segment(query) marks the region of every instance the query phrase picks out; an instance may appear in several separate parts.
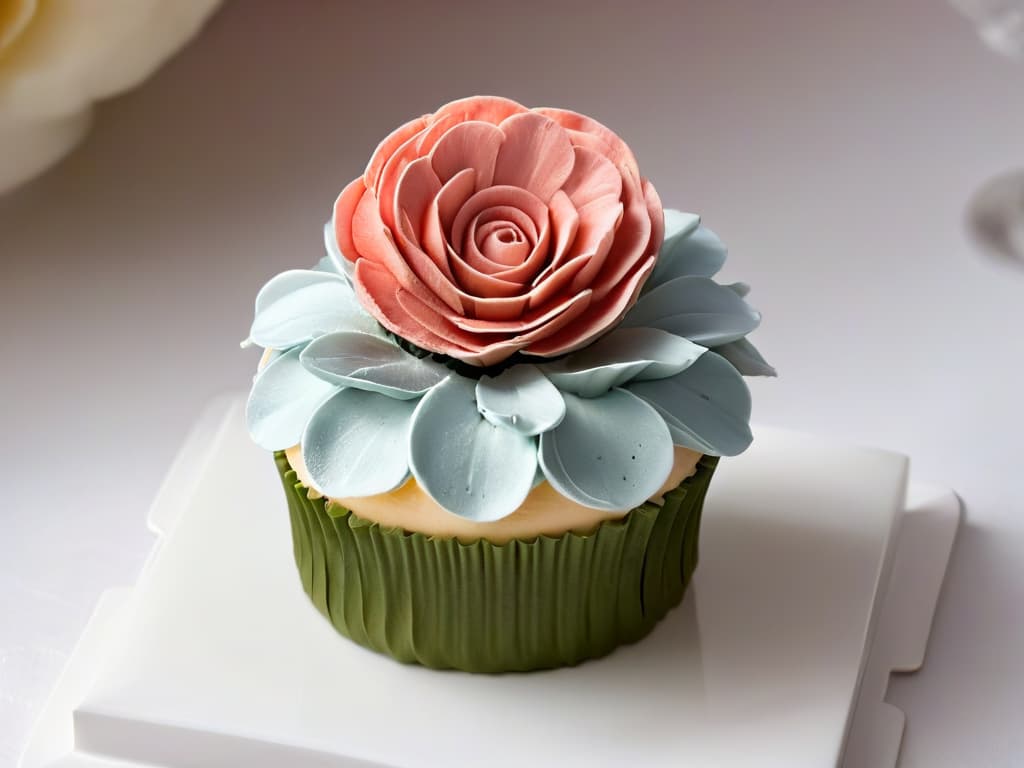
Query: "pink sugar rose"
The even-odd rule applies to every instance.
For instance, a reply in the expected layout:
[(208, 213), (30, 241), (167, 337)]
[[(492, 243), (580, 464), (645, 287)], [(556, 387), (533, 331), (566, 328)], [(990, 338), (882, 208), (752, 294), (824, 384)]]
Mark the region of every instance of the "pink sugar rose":
[(516, 352), (550, 358), (580, 348), (614, 326), (637, 299), (641, 287), (653, 269), (664, 231), (663, 209), (654, 187), (640, 175), (633, 153), (615, 133), (588, 117), (559, 109), (528, 109), (513, 101), (494, 97), (474, 97), (454, 102), (398, 128), (377, 147), (363, 176), (348, 184), (335, 203), (334, 230), (341, 253), (354, 264), (353, 283), (360, 302), (384, 327), (422, 348), (480, 366), (494, 365)]

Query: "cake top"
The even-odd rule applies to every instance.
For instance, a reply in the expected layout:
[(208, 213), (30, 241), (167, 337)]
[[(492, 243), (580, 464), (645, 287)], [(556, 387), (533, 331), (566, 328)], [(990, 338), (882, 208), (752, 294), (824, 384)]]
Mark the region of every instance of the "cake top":
[(741, 375), (775, 375), (746, 337), (761, 318), (746, 302), (747, 286), (714, 282), (727, 254), (723, 243), (692, 214), (664, 209), (652, 184), (641, 175), (634, 154), (616, 134), (591, 118), (561, 109), (531, 109), (498, 97), (471, 97), (405, 124), (381, 141), (363, 174), (343, 189), (324, 231), (327, 255), (311, 270), (294, 269), (275, 276), (259, 291), (249, 341), (272, 351), (252, 387), (246, 414), (253, 440), (269, 451), (300, 445), (314, 488), (330, 498), (371, 496), (396, 489), (413, 477), (432, 498), (451, 513), (482, 522), (512, 514), (537, 482), (547, 481), (564, 496), (585, 506), (608, 511), (629, 510), (654, 495), (671, 471), (674, 444), (716, 455), (737, 455), (750, 444), (750, 395)]

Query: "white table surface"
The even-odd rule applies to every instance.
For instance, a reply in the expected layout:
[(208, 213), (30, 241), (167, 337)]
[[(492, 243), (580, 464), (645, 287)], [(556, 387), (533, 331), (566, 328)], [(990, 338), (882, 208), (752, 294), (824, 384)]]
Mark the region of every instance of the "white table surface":
[(902, 451), (913, 457), (915, 477), (954, 486), (966, 501), (967, 517), (955, 548), (924, 671), (891, 684), (889, 699), (908, 713), (903, 768), (1020, 765), (1024, 758), (1024, 509), (1018, 435), (1024, 427), (1024, 270), (977, 254), (962, 233), (965, 200), (988, 176), (1024, 163), (1024, 68), (988, 53), (965, 22), (941, 0), (835, 2), (595, 3), (529, 1), (483, 9), (475, 2), (387, 4), (247, 1), (226, 5), (198, 40), (138, 91), (105, 105), (86, 143), (59, 168), (0, 202), (0, 418), (0, 460), (8, 482), (0, 504), (0, 765), (13, 764), (28, 729), (102, 589), (133, 581), (149, 544), (144, 511), (189, 424), (210, 396), (246, 382), (256, 355), (238, 351), (258, 285), (282, 268), (310, 263), (320, 255), (320, 227), (339, 188), (360, 171), (376, 141), (401, 121), (463, 94), (495, 91), (535, 105), (569, 106), (603, 119), (629, 140), (667, 205), (701, 212), (733, 249), (725, 277), (750, 281), (766, 322), (755, 338), (783, 376), (753, 383), (756, 420)]

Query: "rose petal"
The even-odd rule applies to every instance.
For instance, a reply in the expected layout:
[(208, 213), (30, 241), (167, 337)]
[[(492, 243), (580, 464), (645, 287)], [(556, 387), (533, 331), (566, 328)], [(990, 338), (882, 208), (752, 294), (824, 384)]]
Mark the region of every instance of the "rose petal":
[[(356, 249), (364, 257), (358, 261), (369, 260), (386, 268), (403, 288), (417, 294), (421, 299), (434, 307), (436, 312), (444, 304), (456, 311), (462, 311), (462, 304), (454, 290), (446, 281), (433, 286), (434, 290), (429, 289), (413, 270), (392, 239), (392, 234), (383, 223), (373, 193), (367, 190), (357, 207), (353, 221), (353, 237)], [(422, 260), (416, 264), (424, 270), (429, 268), (425, 262), (433, 264), (424, 253)]]
[[(397, 335), (425, 349), (455, 356), (467, 353), (467, 349), (462, 348), (432, 333), (406, 311), (398, 301), (398, 293), (403, 290), (394, 276), (385, 268), (366, 259), (358, 259), (354, 273), (354, 287), (361, 304), (385, 327)], [(431, 308), (421, 301), (423, 307)]]
[(475, 333), (468, 333), (455, 326), (450, 320), (435, 312), (411, 293), (400, 289), (397, 292), (397, 300), (404, 311), (424, 328), (430, 334), (440, 339), (445, 348), (437, 349), (429, 346), (425, 347), (477, 365), (487, 366), (499, 362), (525, 346), (527, 342), (520, 342), (504, 339), (482, 346), (480, 335)]
[[(562, 297), (556, 305), (528, 312), (513, 319), (502, 321), (486, 321), (479, 318), (463, 317), (451, 317), (451, 322), (462, 329), (479, 333), (497, 333), (520, 334), (551, 322), (554, 318), (568, 310), (575, 303), (582, 302), (588, 291)], [(525, 304), (527, 297), (521, 297)]]
[(401, 213), (405, 211), (413, 226), (413, 231), (405, 234), (414, 242), (418, 243), (428, 208), (441, 190), (441, 183), (434, 171), (429, 158), (421, 157), (405, 167), (396, 188), (394, 217), (397, 222), (401, 222)]
[(649, 219), (651, 223), (651, 233), (646, 253), (657, 253), (663, 241), (665, 232), (665, 220), (663, 207), (659, 196), (653, 184), (646, 179), (641, 179), (642, 189)]
[(643, 283), (653, 270), (656, 259), (652, 255), (635, 272), (612, 288), (599, 303), (595, 292), (594, 300), (585, 320), (561, 331), (536, 344), (531, 345), (530, 354), (545, 357), (550, 357), (576, 350), (612, 327), (618, 322), (635, 300)]
[(557, 123), (535, 112), (512, 115), (499, 125), (506, 137), (498, 153), (494, 174), (494, 184), (512, 186), (528, 190), (546, 204), (557, 190), (561, 188), (572, 172), (575, 155), (568, 135)]
[(547, 303), (556, 295), (562, 292), (578, 273), (590, 263), (591, 257), (587, 255), (581, 255), (560, 266), (555, 271), (539, 282), (529, 291), (530, 308), (534, 309)]
[(467, 305), (462, 294), (454, 283), (450, 270), (442, 270), (418, 245), (406, 237), (405, 233), (412, 230), (412, 225), (403, 212), (403, 221), (399, 233), (402, 254), (412, 271), (432, 293), (442, 300), (446, 305), (459, 314), (465, 312)]
[(395, 226), (395, 197), (398, 183), (406, 167), (419, 157), (418, 143), (419, 135), (409, 139), (397, 149), (385, 164), (379, 176), (377, 183), (372, 189), (380, 205), (380, 216), (386, 226), (393, 230)]
[(589, 287), (604, 266), (615, 241), (624, 213), (623, 204), (617, 198), (603, 197), (593, 201), (579, 211), (579, 229), (574, 243), (569, 255), (574, 259), (579, 256), (588, 256), (588, 262), (575, 278), (569, 290), (576, 291)]
[(504, 135), (497, 126), (485, 122), (473, 121), (458, 124), (448, 129), (438, 141), (431, 151), (430, 157), (434, 170), (442, 182), (446, 182), (465, 169), (473, 169), (476, 173), (476, 189), (481, 189), (491, 186), (496, 160)]
[[(522, 283), (505, 281), (478, 271), (460, 259), (453, 259), (451, 266), (459, 286), (472, 297), (509, 297), (521, 294), (522, 290)], [(524, 296), (523, 305), (525, 306), (526, 300)]]
[(497, 125), (512, 115), (528, 111), (526, 107), (512, 100), (500, 97), (488, 96), (474, 96), (457, 100), (443, 106), (426, 119), (428, 123), (443, 120), (450, 117), (458, 122), (481, 121)]
[(448, 239), (450, 232), (450, 224), (458, 211), (473, 192), (475, 185), (475, 170), (465, 169), (454, 176), (443, 186), (429, 206), (423, 226), (421, 240), (425, 251), (447, 277), (453, 279), (449, 265), (448, 250)]
[(521, 260), (519, 264), (493, 274), (495, 277), (524, 285), (530, 282), (543, 265), (550, 257), (551, 232), (552, 228), (549, 221), (544, 221), (539, 237), (532, 247), (525, 259)]
[(655, 254), (656, 250), (647, 251), (653, 227), (648, 212), (646, 202), (642, 195), (639, 177), (634, 177), (630, 171), (623, 176), (623, 215), (607, 257), (608, 268), (601, 271), (589, 285), (595, 290), (595, 300), (600, 301), (618, 286), (625, 277), (641, 259), (648, 255)]
[[(476, 217), (489, 209), (500, 209), (481, 219), (478, 224), (491, 220), (495, 216), (501, 217), (512, 216), (512, 211), (519, 211), (527, 217), (533, 226), (533, 238), (539, 230), (538, 222), (543, 223), (547, 218), (547, 205), (536, 196), (524, 189), (511, 186), (493, 186), (475, 193), (460, 209), (452, 224), (450, 241), (454, 247), (463, 243), (470, 225)], [(518, 221), (519, 228), (529, 235), (528, 229)]]
[(333, 213), (334, 230), (339, 249), (348, 261), (354, 261), (358, 258), (359, 253), (353, 241), (352, 234), (353, 219), (356, 208), (367, 189), (362, 178), (357, 178), (345, 187), (335, 202)]
[(552, 198), (549, 204), (549, 214), (555, 238), (555, 244), (551, 259), (546, 267), (532, 280), (535, 286), (569, 260), (569, 248), (574, 243), (578, 233), (579, 223), (579, 215), (575, 207), (563, 191), (559, 190)]
[(566, 130), (573, 145), (594, 150), (605, 156), (618, 167), (629, 167), (635, 175), (639, 177), (639, 170), (635, 157), (625, 142), (615, 133), (594, 119), (569, 110), (549, 108), (539, 108), (534, 111), (552, 119)]
[(397, 149), (426, 128), (428, 124), (428, 116), (421, 116), (399, 127), (385, 138), (374, 151), (362, 178), (365, 188), (375, 189), (379, 182), (380, 175), (385, 165)]
[(609, 196), (618, 200), (622, 191), (622, 176), (613, 163), (600, 153), (584, 147), (574, 147), (575, 162), (571, 174), (562, 187), (562, 191), (567, 194), (575, 206), (579, 208), (598, 198)]

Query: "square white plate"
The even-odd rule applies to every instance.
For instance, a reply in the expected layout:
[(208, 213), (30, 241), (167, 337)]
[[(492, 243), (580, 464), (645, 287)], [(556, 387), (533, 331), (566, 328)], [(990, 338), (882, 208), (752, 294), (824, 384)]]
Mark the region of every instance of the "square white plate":
[[(170, 768), (406, 766), (456, 768), (463, 766), (774, 766), (819, 768), (839, 763), (849, 739), (846, 766), (894, 765), (903, 725), (902, 714), (882, 704), (889, 669), (918, 667), (959, 515), (954, 496), (925, 490), (905, 516), (906, 457), (763, 427), (744, 456), (722, 461), (707, 500), (701, 542), (701, 563), (686, 599), (644, 641), (578, 667), (524, 675), (482, 676), (404, 666), (339, 637), (303, 594), (294, 563), (284, 499), (270, 456), (250, 443), (244, 427), (241, 400), (234, 398), (213, 404), (190, 436), (152, 510), (151, 524), (161, 537), (136, 587), (107, 594), (38, 726), (21, 768), (159, 764)], [(919, 527), (902, 565), (893, 567), (900, 520)], [(888, 590), (890, 573), (903, 574)]]

